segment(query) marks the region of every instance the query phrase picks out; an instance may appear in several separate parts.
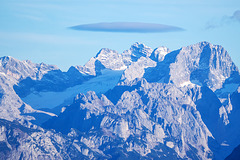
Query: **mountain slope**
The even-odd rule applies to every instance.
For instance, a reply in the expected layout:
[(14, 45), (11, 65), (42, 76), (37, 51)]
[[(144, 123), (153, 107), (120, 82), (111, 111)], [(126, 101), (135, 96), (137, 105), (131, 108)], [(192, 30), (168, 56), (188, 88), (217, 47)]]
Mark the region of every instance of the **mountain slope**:
[(5, 56), (0, 58), (0, 72), (10, 76), (10, 77), (18, 80), (19, 79), (25, 79), (26, 77), (30, 77), (33, 79), (41, 79), (43, 75), (49, 71), (59, 69), (55, 66), (51, 65), (47, 65), (43, 63), (39, 64), (35, 64), (28, 60), (24, 61), (20, 61), (9, 56)]
[[(44, 75), (51, 71), (58, 70), (57, 66), (47, 65), (42, 63), (40, 64), (35, 64), (30, 61), (20, 61), (8, 56), (0, 58), (0, 91), (0, 118), (3, 119), (13, 121), (13, 120), (17, 120), (20, 122), (25, 123), (25, 119), (27, 122), (31, 120), (35, 120), (34, 116), (31, 116), (31, 114), (39, 115), (40, 114), (44, 115), (46, 117), (50, 118), (51, 116), (55, 116), (55, 114), (42, 111), (35, 110), (30, 106), (22, 101), (22, 100), (19, 96), (15, 91), (14, 89), (14, 85), (18, 84), (20, 80), (21, 81), (27, 78), (32, 78), (30, 79), (38, 80), (42, 79)], [(30, 125), (32, 124), (26, 123), (26, 125)]]
[[(184, 47), (177, 51), (174, 51), (166, 55), (164, 60), (159, 63), (156, 67), (147, 70), (144, 77), (148, 80), (152, 82), (164, 82), (168, 83), (169, 82), (173, 83), (178, 86), (181, 86), (189, 83), (193, 83), (202, 86), (208, 86), (211, 90), (215, 91), (223, 87), (223, 83), (230, 77), (235, 79), (239, 77), (239, 71), (232, 61), (230, 57), (223, 47), (215, 45), (206, 42), (202, 42), (197, 44), (186, 47)], [(154, 77), (150, 77), (153, 72), (155, 72)]]
[(12, 122), (0, 119), (0, 146), (1, 150), (0, 151), (1, 159), (10, 159), (8, 160), (17, 159), (27, 159), (31, 160), (40, 159), (47, 159), (51, 160), (60, 159), (89, 159), (96, 158), (100, 157), (100, 154), (96, 152), (90, 150), (87, 146), (80, 142), (76, 141), (70, 136), (65, 136), (61, 134), (52, 132), (51, 131), (31, 129), (24, 127), (17, 122), (16, 121)]
[[(120, 54), (113, 50), (103, 49), (83, 66), (71, 67), (67, 72), (63, 72), (53, 67), (46, 65), (42, 67), (41, 76), (37, 76), (36, 64), (31, 64), (27, 61), (9, 60), (9, 65), (5, 65), (0, 73), (1, 81), (1, 118), (9, 120), (17, 120), (21, 122), (26, 122), (25, 127), (36, 128), (42, 131), (34, 130), (30, 137), (26, 136), (35, 144), (46, 145), (37, 139), (31, 139), (35, 134), (52, 143), (47, 143), (53, 152), (47, 150), (45, 154), (41, 152), (36, 152), (37, 148), (25, 152), (31, 154), (49, 155), (49, 159), (72, 159), (76, 157), (86, 159), (144, 159), (223, 159), (230, 154), (235, 147), (240, 144), (239, 136), (240, 114), (239, 110), (240, 98), (240, 73), (228, 54), (223, 47), (205, 42), (202, 42), (170, 52), (165, 46), (152, 49), (141, 43), (135, 43), (127, 50)], [(16, 152), (11, 149), (1, 154), (6, 155), (21, 155), (21, 147), (34, 145), (24, 142), (20, 148), (16, 147)], [(57, 117), (53, 114), (32, 109), (31, 106), (35, 108), (50, 108), (57, 107), (59, 111)], [(33, 115), (40, 112), (53, 116), (49, 119)], [(2, 136), (6, 135), (5, 130), (14, 130), (14, 128), (7, 128), (5, 124), (10, 122), (5, 122)], [(28, 122), (33, 122), (35, 116), (38, 125), (42, 124), (41, 128)], [(8, 138), (3, 137), (4, 146), (8, 146)], [(57, 143), (55, 139), (57, 135), (61, 137)], [(7, 60), (2, 59), (2, 67)], [(47, 132), (47, 136), (42, 136)], [(60, 134), (55, 133), (52, 129)], [(67, 146), (68, 150), (64, 150)], [(85, 148), (84, 150), (78, 148)]]
[[(147, 145), (139, 150), (139, 146), (131, 147), (131, 149), (144, 156), (154, 152), (157, 145), (163, 144), (178, 153), (179, 158), (206, 159), (221, 159), (228, 155), (233, 146), (238, 142), (237, 137), (239, 130), (234, 127), (228, 127), (239, 123), (230, 119), (232, 113), (238, 112), (236, 108), (231, 112), (222, 112), (228, 108), (226, 104), (226, 98), (219, 94), (213, 93), (217, 90), (224, 88), (224, 84), (230, 79), (234, 79), (234, 84), (240, 84), (238, 80), (239, 72), (237, 68), (231, 60), (227, 52), (220, 46), (213, 45), (206, 42), (203, 42), (171, 52), (166, 49), (159, 49), (161, 53), (156, 54), (157, 49), (149, 51), (153, 53), (139, 54), (133, 54), (134, 58), (125, 70), (117, 86), (110, 91), (106, 93), (107, 98), (103, 95), (99, 97), (94, 93), (90, 92), (77, 98), (66, 110), (57, 117), (45, 123), (44, 126), (48, 128), (52, 128), (64, 133), (68, 133), (71, 128), (75, 128), (84, 133), (89, 132), (93, 133), (105, 130), (107, 135), (116, 135), (123, 140), (122, 144), (128, 148), (130, 138), (141, 136), (141, 143)], [(231, 94), (235, 94), (236, 88), (231, 91), (226, 89), (226, 95)], [(86, 135), (85, 138), (96, 146), (92, 138)], [(155, 136), (154, 128), (159, 128), (160, 135)], [(229, 138), (230, 132), (235, 138)], [(162, 156), (159, 152), (156, 156)], [(129, 53), (131, 50), (123, 53)], [(162, 58), (156, 55), (162, 55)], [(105, 135), (97, 135), (101, 137)], [(225, 151), (220, 153), (220, 150)], [(144, 139), (145, 136), (149, 138)]]
[[(101, 142), (100, 147), (97, 141), (92, 140), (92, 134), (102, 139), (102, 136), (111, 135), (119, 137), (123, 139), (123, 145), (127, 148), (135, 151), (141, 155), (150, 158), (147, 155), (155, 150), (158, 145), (162, 145), (164, 144), (178, 153), (179, 158), (193, 157), (187, 154), (193, 152), (200, 159), (211, 158), (212, 153), (208, 147), (208, 137), (213, 137), (201, 119), (201, 114), (197, 111), (196, 106), (189, 96), (184, 93), (173, 85), (150, 83), (142, 80), (140, 88), (136, 87), (135, 91), (125, 91), (115, 106), (114, 104), (103, 95), (99, 99), (94, 92), (89, 92), (85, 95), (82, 94), (77, 96), (73, 104), (67, 107), (66, 110), (57, 117), (45, 123), (44, 127), (53, 128), (63, 133), (68, 133), (71, 128), (75, 128), (84, 133), (88, 133), (92, 133), (90, 137), (86, 134), (85, 137), (91, 144), (90, 148), (98, 146), (97, 150), (106, 142)], [(140, 140), (140, 146), (136, 144), (136, 142), (131, 140), (132, 138)], [(95, 133), (102, 131), (104, 133), (100, 135), (95, 135)], [(159, 153), (154, 156), (163, 156), (163, 153)], [(194, 152), (194, 147), (198, 152)], [(201, 148), (204, 148), (203, 153)]]

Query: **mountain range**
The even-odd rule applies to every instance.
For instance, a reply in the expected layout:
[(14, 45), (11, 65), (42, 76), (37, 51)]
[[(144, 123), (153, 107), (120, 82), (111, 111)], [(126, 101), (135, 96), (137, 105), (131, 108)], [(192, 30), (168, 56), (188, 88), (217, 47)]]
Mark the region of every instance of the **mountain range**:
[(211, 159), (222, 160), (229, 156), (240, 143), (240, 72), (225, 49), (221, 46), (205, 42), (201, 42), (171, 52), (167, 47), (160, 47), (153, 49), (141, 43), (135, 43), (127, 50), (122, 53), (106, 48), (102, 49), (83, 66), (71, 66), (67, 72), (62, 71), (54, 65), (36, 64), (28, 60), (20, 61), (12, 57), (7, 56), (0, 58), (0, 159), (195, 159)]

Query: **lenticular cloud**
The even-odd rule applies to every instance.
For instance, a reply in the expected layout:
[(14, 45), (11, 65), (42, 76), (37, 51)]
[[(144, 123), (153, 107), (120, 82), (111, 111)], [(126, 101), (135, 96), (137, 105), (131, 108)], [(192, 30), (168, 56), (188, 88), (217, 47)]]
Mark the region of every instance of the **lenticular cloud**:
[(105, 32), (117, 32), (136, 33), (147, 33), (166, 32), (181, 31), (185, 30), (179, 27), (167, 25), (153, 23), (149, 23), (131, 22), (115, 22), (111, 23), (102, 23), (84, 24), (70, 27), (71, 29), (85, 31)]

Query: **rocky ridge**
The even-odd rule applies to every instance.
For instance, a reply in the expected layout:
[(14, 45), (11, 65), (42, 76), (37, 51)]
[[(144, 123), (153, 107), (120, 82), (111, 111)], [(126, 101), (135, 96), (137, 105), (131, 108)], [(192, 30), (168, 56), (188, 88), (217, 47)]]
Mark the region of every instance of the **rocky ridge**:
[[(143, 159), (222, 159), (229, 155), (234, 148), (240, 144), (238, 137), (240, 133), (238, 128), (240, 121), (239, 116), (239, 95), (240, 77), (239, 71), (223, 47), (203, 42), (170, 52), (166, 47), (160, 47), (153, 50), (144, 44), (136, 43), (121, 54), (109, 49), (103, 49), (93, 58), (83, 66), (71, 67), (68, 72), (62, 72), (51, 66), (40, 67), (27, 61), (10, 60), (2, 58), (1, 77), (2, 96), (1, 101), (1, 119), (27, 121), (28, 125), (21, 123), (26, 127), (41, 130), (33, 132), (29, 138), (39, 136), (44, 140), (53, 143), (48, 145), (53, 152), (49, 153), (48, 159), (72, 159), (76, 157), (86, 159), (114, 159), (118, 158), (133, 159), (137, 157)], [(80, 93), (74, 99), (73, 103), (63, 108), (61, 113), (45, 122), (41, 126), (31, 125), (33, 116), (25, 113), (42, 112), (33, 109), (21, 99), (23, 95), (28, 95), (33, 89), (36, 93), (45, 92), (60, 92), (71, 86), (80, 85), (84, 82), (99, 76), (109, 69), (116, 72), (122, 70), (123, 72), (115, 86), (103, 94), (97, 94), (92, 91), (85, 94)], [(25, 151), (19, 148), (33, 145), (24, 142), (14, 150), (10, 146), (14, 143), (4, 143), (9, 141), (5, 133), (11, 129), (2, 124), (2, 139), (8, 152), (0, 152), (9, 157), (13, 156), (20, 157)], [(45, 152), (36, 152), (36, 148), (24, 155), (28, 159), (36, 159), (33, 154), (45, 155)], [(47, 145), (36, 139), (31, 139), (34, 144)], [(17, 91), (18, 86), (28, 91), (22, 93)], [(67, 146), (71, 150), (65, 151), (59, 149)], [(49, 80), (54, 88), (47, 88)], [(53, 140), (60, 133), (59, 141)], [(26, 83), (27, 76), (32, 80)], [(24, 141), (24, 137), (15, 141)], [(65, 86), (58, 90), (56, 89), (60, 86)], [(77, 142), (77, 146), (70, 140)], [(46, 132), (47, 136), (41, 137)], [(9, 61), (9, 65), (3, 65)], [(55, 131), (47, 131), (54, 128)], [(43, 114), (52, 114), (44, 112)], [(11, 106), (10, 110), (7, 106)]]

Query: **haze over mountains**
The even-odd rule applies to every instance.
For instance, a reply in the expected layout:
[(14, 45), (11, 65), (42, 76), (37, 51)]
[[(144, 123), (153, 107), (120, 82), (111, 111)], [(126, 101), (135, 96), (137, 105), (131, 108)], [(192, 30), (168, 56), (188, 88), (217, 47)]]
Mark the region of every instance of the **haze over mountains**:
[(0, 58), (0, 99), (0, 125), (0, 144), (1, 149), (0, 154), (4, 159), (145, 159), (225, 159), (240, 143), (239, 137), (240, 133), (240, 73), (227, 52), (223, 47), (206, 42), (201, 42), (172, 52), (167, 47), (161, 47), (154, 49), (140, 43), (133, 44), (130, 49), (121, 53), (105, 48), (101, 50), (83, 66), (72, 66), (67, 72), (63, 72), (53, 65), (35, 64), (30, 61), (20, 61), (8, 56)]

